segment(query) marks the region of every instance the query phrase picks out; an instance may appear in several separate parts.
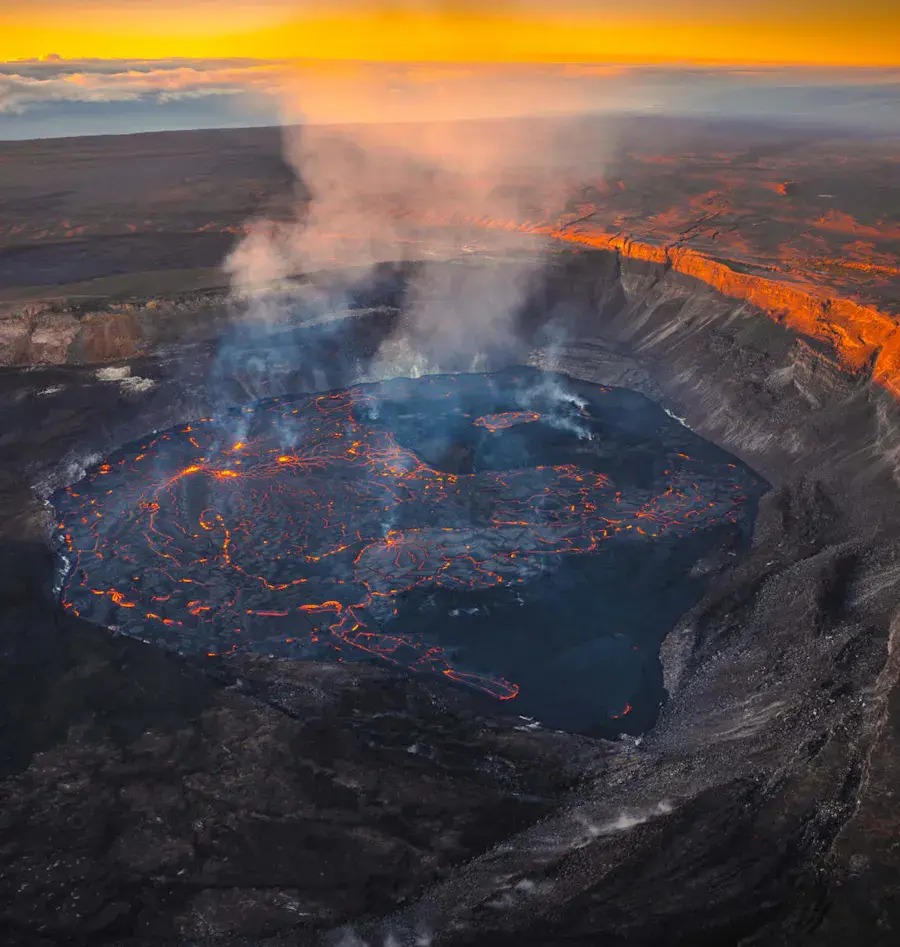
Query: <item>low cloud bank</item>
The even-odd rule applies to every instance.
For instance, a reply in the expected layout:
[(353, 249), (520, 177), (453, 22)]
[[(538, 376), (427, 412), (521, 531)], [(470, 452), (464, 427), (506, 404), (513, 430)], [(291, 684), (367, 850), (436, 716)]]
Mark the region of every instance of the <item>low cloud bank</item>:
[(183, 128), (287, 123), (374, 122), (604, 112), (642, 112), (826, 125), (853, 131), (900, 134), (900, 70), (757, 69), (593, 64), (402, 64), (229, 59), (101, 60), (65, 60), (51, 54), (41, 59), (0, 62), (0, 139)]
[(161, 105), (181, 99), (228, 95), (246, 95), (254, 92), (266, 95), (278, 93), (287, 75), (285, 64), (253, 61), (214, 60), (208, 61), (173, 60), (150, 61), (138, 60), (90, 60), (68, 61), (48, 57), (47, 59), (0, 63), (0, 115), (21, 115), (45, 105), (65, 103), (116, 103), (152, 100)]

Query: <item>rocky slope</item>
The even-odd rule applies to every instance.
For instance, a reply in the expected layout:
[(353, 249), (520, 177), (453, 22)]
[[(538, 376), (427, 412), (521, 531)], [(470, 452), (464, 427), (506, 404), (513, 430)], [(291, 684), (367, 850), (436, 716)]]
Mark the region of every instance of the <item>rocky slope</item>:
[[(867, 364), (855, 373), (827, 347), (803, 337), (765, 311), (714, 292), (671, 267), (621, 258), (619, 272), (627, 305), (558, 355), (537, 354), (536, 360), (586, 378), (598, 373), (592, 353), (598, 346), (625, 351), (646, 374), (648, 393), (659, 392), (692, 427), (747, 460), (778, 485), (760, 516), (752, 552), (665, 641), (662, 656), (670, 698), (662, 723), (644, 743), (644, 753), (656, 752), (688, 782), (721, 766), (729, 778), (751, 773), (755, 791), (764, 785), (766, 820), (734, 848), (732, 870), (754, 873), (766, 860), (757, 853), (739, 870), (740, 847), (753, 846), (775, 828), (769, 857), (789, 858), (793, 845), (812, 845), (813, 866), (804, 872), (794, 900), (805, 885), (819, 886), (817, 906), (786, 919), (772, 900), (773, 919), (750, 937), (751, 942), (837, 942), (864, 929), (874, 942), (888, 942), (898, 922), (897, 856), (887, 839), (889, 780), (897, 775), (891, 752), (896, 738), (897, 457), (897, 404)], [(690, 732), (691, 763), (673, 763)], [(677, 785), (679, 777), (670, 771), (663, 785)], [(596, 911), (594, 894), (581, 907)], [(795, 838), (788, 823), (796, 817)]]

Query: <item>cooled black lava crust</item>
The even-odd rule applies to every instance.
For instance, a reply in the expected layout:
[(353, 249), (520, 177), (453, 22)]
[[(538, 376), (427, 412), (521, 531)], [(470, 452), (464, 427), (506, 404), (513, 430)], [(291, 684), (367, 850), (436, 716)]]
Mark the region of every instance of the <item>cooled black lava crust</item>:
[(748, 535), (764, 483), (736, 459), (706, 442), (636, 392), (578, 383), (547, 373), (521, 368), (488, 375), (463, 374), (392, 380), (318, 394), (258, 402), (133, 441), (54, 497), (63, 567), (60, 596), (66, 606), (87, 619), (179, 651), (213, 654), (244, 650), (337, 660), (377, 658), (472, 686), (553, 727), (590, 732), (642, 731), (651, 725), (662, 693), (657, 654), (662, 637), (703, 591), (703, 556), (738, 546)]

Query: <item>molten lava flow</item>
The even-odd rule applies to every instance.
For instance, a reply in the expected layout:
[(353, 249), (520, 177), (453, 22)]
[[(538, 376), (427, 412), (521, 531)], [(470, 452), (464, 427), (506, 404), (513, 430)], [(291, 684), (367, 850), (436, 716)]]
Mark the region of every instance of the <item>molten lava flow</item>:
[[(598, 554), (612, 539), (640, 542), (694, 533), (716, 523), (736, 523), (753, 481), (733, 464), (711, 471), (682, 451), (669, 450), (661, 464), (662, 490), (617, 486), (606, 473), (571, 463), (524, 464), (457, 475), (425, 462), (381, 419), (385, 392), (401, 405), (397, 418), (424, 411), (423, 431), (461, 419), (459, 430), (497, 452), (505, 441), (542, 429), (540, 413), (514, 410), (480, 414), (473, 422), (465, 411), (467, 397), (498, 397), (483, 376), (438, 376), (412, 382), (398, 395), (388, 382), (291, 400), (277, 400), (242, 409), (243, 440), (234, 442), (229, 419), (205, 418), (136, 443), (57, 496), (60, 541), (71, 567), (63, 585), (63, 604), (77, 612), (141, 637), (161, 637), (169, 647), (214, 655), (277, 640), (313, 654), (324, 647), (340, 655), (364, 652), (415, 670), (438, 673), (504, 700), (517, 696), (518, 686), (500, 676), (465, 667), (427, 632), (395, 629), (403, 599), (418, 589), (455, 594), (522, 588), (547, 576), (561, 560)], [(427, 419), (429, 410), (445, 412), (441, 425)], [(529, 431), (508, 430), (524, 423)]]

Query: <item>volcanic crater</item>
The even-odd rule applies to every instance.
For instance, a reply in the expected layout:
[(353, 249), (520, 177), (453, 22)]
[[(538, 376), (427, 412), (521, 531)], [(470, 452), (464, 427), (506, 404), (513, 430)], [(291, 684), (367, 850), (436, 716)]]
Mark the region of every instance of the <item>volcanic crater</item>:
[[(367, 943), (520, 944), (846, 943), (860, 916), (890, 917), (897, 858), (885, 811), (896, 775), (894, 597), (900, 550), (896, 519), (897, 409), (890, 392), (747, 303), (725, 297), (671, 268), (601, 250), (552, 253), (503, 350), (472, 374), (470, 352), (432, 376), (361, 383), (408, 328), (402, 292), (416, 267), (384, 267), (354, 289), (350, 307), (315, 325), (299, 307), (284, 324), (250, 332), (236, 312), (231, 332), (162, 347), (99, 378), (94, 365), (5, 371), (0, 380), (6, 445), (16, 449), (3, 468), (5, 528), (34, 541), (8, 548), (3, 590), (10, 616), (4, 688), (24, 722), (5, 728), (4, 813), (22, 827), (0, 880), (9, 943), (31, 944), (37, 931), (59, 941), (143, 944), (339, 943), (349, 923)], [(447, 264), (457, 281), (504, 261), (474, 256)], [(34, 483), (52, 504), (52, 521), (30, 493)], [(45, 558), (48, 525), (60, 556)]]

